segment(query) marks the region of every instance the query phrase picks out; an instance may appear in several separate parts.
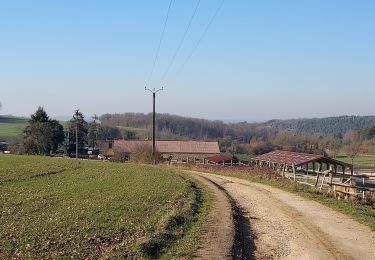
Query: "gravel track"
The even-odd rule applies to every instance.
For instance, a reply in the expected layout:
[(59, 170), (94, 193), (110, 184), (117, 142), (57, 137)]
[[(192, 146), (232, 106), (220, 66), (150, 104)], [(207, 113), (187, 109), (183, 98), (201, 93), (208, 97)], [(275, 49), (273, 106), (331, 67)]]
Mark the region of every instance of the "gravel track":
[[(216, 198), (225, 202), (226, 206), (222, 208), (222, 203), (215, 202), (213, 211), (210, 216), (204, 239), (204, 243), (196, 257), (208, 259), (226, 259), (230, 258), (239, 259), (375, 259), (375, 232), (344, 215), (316, 202), (301, 197), (272, 187), (232, 177), (189, 171), (193, 176), (207, 185), (214, 193)], [(216, 242), (221, 238), (223, 242), (219, 249)], [(232, 251), (228, 256), (228, 249), (231, 244)], [(223, 230), (223, 225), (227, 225), (226, 234)], [(245, 252), (238, 253), (241, 246)], [(228, 239), (223, 239), (219, 236), (229, 236)], [(213, 241), (211, 233), (216, 231)], [(208, 251), (205, 245), (210, 245)], [(222, 222), (222, 218), (227, 220)], [(220, 197), (216, 196), (220, 193)]]

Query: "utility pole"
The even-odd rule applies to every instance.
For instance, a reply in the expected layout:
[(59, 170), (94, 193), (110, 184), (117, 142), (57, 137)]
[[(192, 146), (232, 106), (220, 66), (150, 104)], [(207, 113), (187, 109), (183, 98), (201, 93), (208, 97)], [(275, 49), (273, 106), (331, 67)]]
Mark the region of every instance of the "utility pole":
[(76, 136), (76, 159), (78, 159), (78, 119), (76, 119), (76, 123), (75, 130), (76, 134), (75, 132)]
[(152, 89), (152, 90), (145, 87), (145, 90), (151, 92), (153, 96), (153, 118), (152, 135), (152, 155), (154, 164), (156, 164), (155, 151), (156, 153), (155, 142), (155, 134), (156, 130), (155, 123), (156, 122), (155, 117), (156, 117), (155, 110), (155, 105), (156, 93), (158, 93), (160, 91), (164, 90), (163, 87), (161, 89), (155, 90), (155, 88)]
[(69, 158), (69, 152), (70, 148), (69, 150), (70, 138), (70, 132), (68, 127), (65, 127), (64, 130), (67, 135), (66, 137), (65, 135), (65, 156), (66, 154)]
[(97, 120), (99, 119), (97, 115), (95, 114), (93, 118), (94, 119), (94, 123), (93, 121), (95, 128), (95, 139), (93, 143), (93, 151), (94, 151), (96, 147), (96, 143), (98, 138), (98, 127), (96, 121)]

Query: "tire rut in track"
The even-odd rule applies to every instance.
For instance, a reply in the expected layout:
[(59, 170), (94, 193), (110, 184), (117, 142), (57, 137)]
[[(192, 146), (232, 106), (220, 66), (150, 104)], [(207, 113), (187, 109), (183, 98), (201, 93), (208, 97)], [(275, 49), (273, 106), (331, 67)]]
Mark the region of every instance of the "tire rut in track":
[[(201, 175), (198, 175), (211, 183), (224, 193), (227, 197), (231, 205), (235, 229), (235, 234), (231, 252), (232, 259), (256, 259), (254, 254), (255, 250), (254, 238), (255, 239), (253, 232), (251, 232), (251, 228), (249, 219), (245, 215), (245, 213), (243, 209), (228, 192), (224, 187), (218, 184), (212, 180)], [(224, 182), (228, 184), (228, 181)]]

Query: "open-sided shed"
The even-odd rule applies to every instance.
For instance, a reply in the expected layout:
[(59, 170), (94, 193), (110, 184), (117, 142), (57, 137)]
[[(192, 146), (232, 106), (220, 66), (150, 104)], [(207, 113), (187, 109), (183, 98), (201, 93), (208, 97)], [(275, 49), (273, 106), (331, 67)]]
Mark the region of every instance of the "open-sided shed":
[(309, 165), (312, 165), (312, 171), (318, 170), (318, 171), (322, 170), (322, 169), (325, 164), (326, 169), (330, 169), (331, 166), (333, 166), (333, 170), (336, 174), (340, 167), (342, 172), (345, 173), (346, 169), (353, 173), (353, 165), (343, 162), (318, 154), (301, 153), (285, 151), (280, 150), (276, 150), (271, 152), (254, 157), (253, 159), (257, 165), (267, 164), (271, 166), (275, 164), (281, 164), (292, 167), (306, 167), (307, 170), (309, 170)]
[(332, 158), (317, 154), (300, 153), (296, 152), (284, 151), (280, 150), (276, 150), (253, 158), (253, 161), (255, 161), (256, 165), (268, 165), (269, 167), (273, 167), (280, 166), (296, 168), (297, 167), (304, 168), (305, 172), (313, 171), (311, 172), (321, 171), (323, 168), (330, 169), (332, 165), (332, 171), (337, 174), (340, 169), (343, 174), (348, 170), (353, 174), (353, 165), (333, 159)]
[(217, 155), (210, 157), (206, 158), (207, 163), (218, 164), (226, 165), (224, 164), (228, 163), (233, 163), (233, 158), (227, 156), (221, 155)]
[(264, 167), (270, 167), (283, 175), (281, 176), (292, 179), (296, 182), (318, 188), (319, 177), (322, 177), (319, 189), (322, 190), (323, 186), (328, 188), (328, 192), (331, 192), (335, 197), (350, 198), (360, 198), (366, 201), (371, 200), (372, 196), (375, 191), (375, 184), (369, 180), (368, 176), (353, 173), (353, 165), (324, 156), (324, 155), (303, 153), (276, 150), (253, 158), (253, 160), (257, 166)]

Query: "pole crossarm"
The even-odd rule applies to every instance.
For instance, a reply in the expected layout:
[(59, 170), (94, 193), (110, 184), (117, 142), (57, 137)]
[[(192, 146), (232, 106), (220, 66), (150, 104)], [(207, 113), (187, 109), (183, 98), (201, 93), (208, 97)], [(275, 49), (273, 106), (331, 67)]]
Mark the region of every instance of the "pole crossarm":
[(156, 89), (158, 90), (154, 89), (156, 88), (150, 89), (146, 87), (145, 86), (145, 90), (150, 92), (154, 94), (158, 93), (159, 92), (164, 90), (164, 87), (160, 88), (162, 89)]

